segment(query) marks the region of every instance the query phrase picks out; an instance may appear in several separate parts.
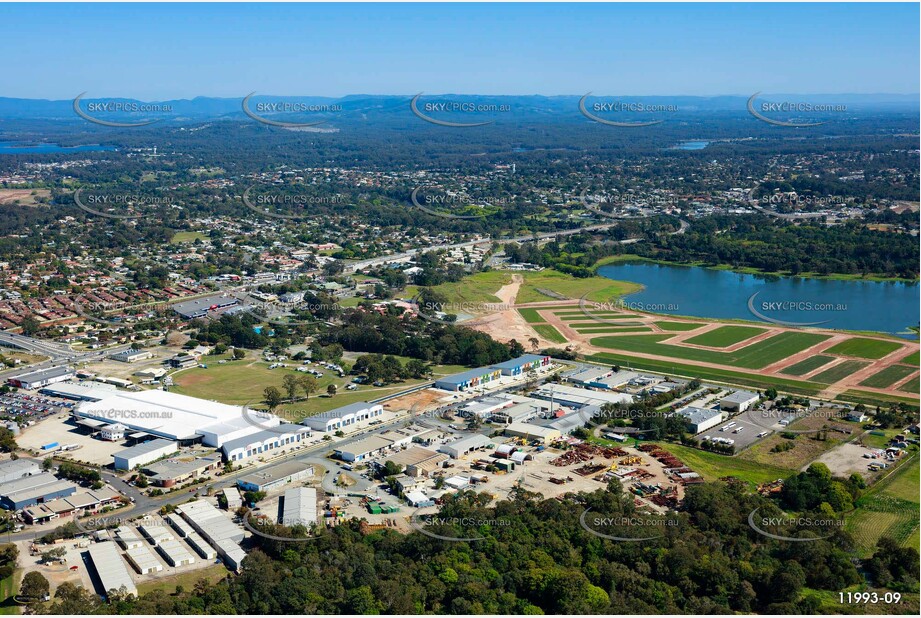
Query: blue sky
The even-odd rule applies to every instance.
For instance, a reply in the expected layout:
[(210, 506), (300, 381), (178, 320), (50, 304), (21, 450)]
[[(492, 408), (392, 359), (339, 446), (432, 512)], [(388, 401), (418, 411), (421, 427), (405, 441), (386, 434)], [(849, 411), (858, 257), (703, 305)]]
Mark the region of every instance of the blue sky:
[(459, 93), (498, 94), (676, 94), (697, 95), (769, 93), (919, 93), (919, 8), (918, 4), (579, 4), (396, 4), (257, 4), (63, 4), (0, 4), (1, 97), (69, 99), (86, 90), (89, 97), (130, 97), (151, 100), (208, 96), (240, 97), (250, 92), (284, 95)]

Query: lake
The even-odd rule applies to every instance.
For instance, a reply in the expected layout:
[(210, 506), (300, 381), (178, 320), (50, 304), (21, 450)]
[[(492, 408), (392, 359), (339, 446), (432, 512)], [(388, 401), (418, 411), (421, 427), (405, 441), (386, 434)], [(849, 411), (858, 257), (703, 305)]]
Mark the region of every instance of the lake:
[(918, 283), (891, 282), (845, 281), (784, 277), (769, 277), (702, 268), (642, 263), (625, 263), (602, 266), (597, 274), (611, 279), (636, 282), (644, 285), (644, 289), (625, 298), (627, 304), (637, 309), (669, 314), (722, 319), (739, 319), (768, 322), (755, 315), (749, 308), (749, 299), (757, 293), (751, 304), (757, 312), (771, 319), (800, 324), (822, 322), (821, 327), (848, 330), (875, 331), (893, 334), (910, 339), (918, 338), (906, 328), (918, 325), (921, 308)]
[(0, 142), (0, 154), (42, 154), (86, 152), (111, 151), (117, 150), (115, 147), (101, 145), (97, 144), (68, 147), (64, 147), (57, 144), (46, 143)]
[(701, 150), (705, 148), (709, 145), (710, 141), (688, 141), (680, 143), (673, 148), (683, 150)]

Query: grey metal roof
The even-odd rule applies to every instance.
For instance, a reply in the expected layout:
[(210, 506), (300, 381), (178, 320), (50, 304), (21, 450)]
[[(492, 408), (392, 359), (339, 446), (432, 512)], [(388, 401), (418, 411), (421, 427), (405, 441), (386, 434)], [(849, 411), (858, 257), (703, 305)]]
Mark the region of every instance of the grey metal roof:
[(309, 487), (299, 487), (286, 490), (284, 494), (284, 504), (282, 522), (285, 526), (303, 525), (308, 527), (317, 522), (317, 492), (315, 488)]
[(120, 556), (117, 548), (113, 542), (109, 541), (94, 544), (90, 547), (88, 552), (101, 582), (105, 594), (112, 590), (119, 590), (124, 586), (129, 593), (137, 595), (137, 590), (125, 564)]
[(172, 441), (160, 438), (152, 440), (133, 446), (113, 454), (113, 457), (117, 457), (127, 459), (151, 453), (171, 445), (178, 450), (178, 445)]
[(223, 443), (221, 447), (224, 452), (228, 453), (238, 448), (252, 444), (266, 441), (272, 438), (278, 438), (284, 433), (305, 433), (310, 432), (310, 429), (302, 425), (292, 424), (287, 423), (285, 424), (280, 424), (271, 430), (266, 430), (230, 440)]

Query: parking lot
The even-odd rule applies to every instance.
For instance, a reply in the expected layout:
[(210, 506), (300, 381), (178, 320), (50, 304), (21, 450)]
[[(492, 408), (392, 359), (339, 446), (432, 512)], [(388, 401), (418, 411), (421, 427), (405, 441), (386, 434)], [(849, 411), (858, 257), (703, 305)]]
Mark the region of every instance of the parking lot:
[[(746, 448), (760, 439), (758, 435), (769, 430), (752, 422), (743, 413), (727, 421), (704, 432), (701, 438), (708, 435), (712, 438), (722, 438), (734, 440), (735, 451), (738, 452)], [(720, 430), (725, 427), (724, 431)]]

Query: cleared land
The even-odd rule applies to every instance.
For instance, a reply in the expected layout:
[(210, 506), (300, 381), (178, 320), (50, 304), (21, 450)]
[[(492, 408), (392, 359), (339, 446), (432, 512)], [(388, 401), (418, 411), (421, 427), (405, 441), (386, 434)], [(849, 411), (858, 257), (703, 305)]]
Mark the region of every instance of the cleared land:
[(879, 372), (861, 382), (860, 385), (876, 388), (883, 388), (888, 387), (898, 382), (909, 375), (917, 371), (918, 368), (904, 365), (892, 365)]
[(830, 335), (794, 332), (784, 332), (733, 352), (723, 352), (684, 347), (659, 343), (672, 335), (633, 335), (592, 338), (590, 343), (597, 347), (669, 357), (684, 360), (705, 362), (752, 369), (758, 369), (774, 363), (828, 339)]
[(900, 348), (902, 344), (892, 341), (855, 337), (834, 346), (826, 350), (826, 353), (870, 359), (878, 359), (887, 355)]
[[(738, 457), (759, 464), (785, 468), (793, 472), (799, 471), (806, 465), (851, 437), (850, 435), (829, 431), (823, 441), (818, 433), (795, 434), (793, 439), (784, 438), (781, 431), (774, 433), (742, 452)], [(829, 425), (846, 426), (858, 432), (862, 431), (858, 425), (840, 421), (832, 421), (814, 416), (806, 416), (790, 425), (789, 429), (800, 431), (804, 430), (819, 429)], [(793, 444), (793, 448), (780, 452), (772, 452), (775, 446)]]
[(869, 363), (862, 361), (848, 360), (834, 366), (811, 377), (810, 380), (820, 383), (827, 384), (831, 384), (840, 381), (853, 373), (869, 365)]
[(835, 357), (817, 355), (794, 364), (781, 370), (780, 373), (799, 376), (807, 374), (832, 361)]
[(754, 327), (729, 325), (720, 327), (702, 334), (685, 340), (686, 343), (697, 345), (713, 347), (727, 347), (735, 344), (765, 332), (765, 329)]
[(750, 483), (757, 484), (791, 476), (791, 471), (786, 469), (770, 465), (712, 453), (685, 446), (668, 443), (662, 445), (664, 449), (672, 453), (708, 481), (715, 481), (725, 476), (733, 476)]

